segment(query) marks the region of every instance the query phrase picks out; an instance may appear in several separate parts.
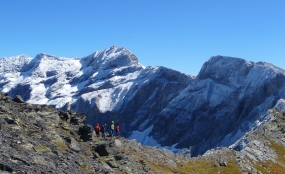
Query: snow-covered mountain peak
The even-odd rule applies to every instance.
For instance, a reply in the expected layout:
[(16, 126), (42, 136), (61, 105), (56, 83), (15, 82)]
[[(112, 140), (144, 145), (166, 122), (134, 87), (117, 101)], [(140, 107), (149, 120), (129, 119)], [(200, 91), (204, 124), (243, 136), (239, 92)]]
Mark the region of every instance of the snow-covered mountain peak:
[(9, 57), (4, 57), (0, 59), (1, 62), (5, 62), (10, 63), (10, 62), (12, 63), (16, 61), (19, 62), (24, 62), (22, 61), (26, 62), (31, 60), (32, 58), (25, 54), (20, 54), (20, 55)]
[(24, 54), (22, 54), (20, 55), (7, 58), (5, 57), (1, 59), (0, 60), (0, 72), (8, 73), (11, 72), (20, 71), (22, 67), (29, 63), (32, 59), (32, 58)]
[[(226, 56), (222, 56), (218, 55), (219, 56), (214, 56), (210, 58), (207, 62), (205, 62), (201, 70), (200, 77), (206, 74), (209, 75), (211, 75), (207, 73), (211, 72), (211, 74), (217, 74), (214, 72), (221, 72), (221, 70), (222, 69), (226, 70), (226, 74), (233, 75), (232, 73), (237, 73), (235, 72), (241, 73), (241, 72), (246, 74), (242, 74), (244, 75), (247, 74), (250, 69), (255, 66), (255, 67), (259, 67), (271, 70), (281, 71), (285, 71), (282, 69), (277, 67), (270, 63), (264, 62), (259, 62), (255, 63), (251, 61), (248, 61), (244, 59), (240, 58)], [(223, 74), (225, 72), (223, 71), (222, 71)]]
[(116, 71), (120, 69), (122, 69), (120, 71), (123, 69), (136, 69), (136, 70), (145, 68), (140, 64), (139, 63), (137, 57), (124, 47), (112, 46), (102, 51), (97, 51), (94, 53), (88, 56), (81, 59), (81, 64), (94, 70), (99, 71), (105, 71), (104, 75), (105, 74), (109, 74), (112, 71), (116, 69)]
[(240, 83), (245, 79), (242, 77), (246, 76), (254, 65), (254, 63), (240, 58), (229, 57), (223, 56), (215, 56), (210, 58), (207, 62), (205, 62), (200, 71), (197, 77), (197, 78), (201, 80), (204, 79), (211, 79), (215, 81), (218, 81), (225, 84), (232, 83), (235, 81), (235, 83)]
[[(17, 63), (17, 61), (12, 61), (10, 60), (25, 56), (18, 56), (1, 60), (0, 61), (0, 68), (6, 68), (0, 72), (3, 78), (0, 82), (3, 92), (11, 91), (11, 95), (18, 94), (19, 90), (24, 91), (30, 91), (23, 98), (30, 103), (34, 103), (55, 105), (57, 107), (61, 107), (68, 102), (72, 102), (72, 98), (77, 94), (80, 96), (91, 89), (98, 90), (97, 87), (103, 84), (107, 84), (102, 88), (111, 88), (110, 85), (114, 87), (122, 83), (128, 83), (124, 86), (132, 85), (128, 81), (137, 77), (143, 69), (143, 66), (138, 63), (138, 58), (125, 48), (116, 46), (112, 46), (102, 51), (98, 51), (86, 57), (80, 58), (66, 58), (43, 53), (38, 54), (33, 58), (28, 59), (22, 63)], [(109, 100), (111, 104), (118, 102)], [(121, 90), (124, 87), (119, 87), (117, 91)], [(111, 91), (106, 90), (105, 95)], [(105, 101), (109, 101), (108, 96)], [(12, 73), (16, 71), (16, 75)], [(108, 80), (108, 83), (103, 81)], [(15, 66), (16, 62), (18, 66)]]
[(37, 60), (55, 60), (66, 59), (66, 58), (58, 56), (56, 56), (44, 53), (40, 53), (36, 55), (34, 59)]
[(103, 57), (106, 62), (106, 60), (113, 61), (118, 58), (121, 59), (121, 57), (126, 58), (124, 59), (128, 59), (128, 61), (134, 62), (138, 62), (138, 61), (137, 57), (133, 54), (127, 49), (123, 47), (113, 46), (112, 46), (108, 48), (103, 51), (103, 55), (104, 55)]
[(234, 68), (236, 70), (240, 70), (240, 68), (249, 67), (253, 66), (254, 63), (250, 61), (247, 61), (243, 59), (239, 58), (224, 56), (214, 56), (209, 59), (209, 60), (205, 62), (201, 70), (202, 74), (204, 71), (209, 72), (209, 71), (214, 72), (219, 70), (222, 68), (230, 69)]
[(0, 58), (1, 59), (25, 59), (30, 58), (28, 55), (24, 54), (20, 54), (20, 55), (10, 57), (6, 57)]

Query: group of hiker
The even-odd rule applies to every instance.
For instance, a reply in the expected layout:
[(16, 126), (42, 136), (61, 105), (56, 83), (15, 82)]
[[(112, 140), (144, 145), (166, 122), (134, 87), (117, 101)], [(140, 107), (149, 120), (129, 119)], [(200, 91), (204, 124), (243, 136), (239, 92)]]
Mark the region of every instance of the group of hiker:
[[(106, 138), (106, 132), (107, 134), (106, 130), (107, 124), (103, 124), (101, 128), (99, 123), (97, 123), (94, 127), (95, 132), (97, 137), (100, 137), (100, 134), (102, 134), (102, 137), (105, 138)], [(110, 131), (109, 134), (110, 137), (113, 137), (114, 135), (119, 136), (120, 130), (119, 124), (117, 122), (116, 127), (114, 122), (113, 120), (109, 126)]]

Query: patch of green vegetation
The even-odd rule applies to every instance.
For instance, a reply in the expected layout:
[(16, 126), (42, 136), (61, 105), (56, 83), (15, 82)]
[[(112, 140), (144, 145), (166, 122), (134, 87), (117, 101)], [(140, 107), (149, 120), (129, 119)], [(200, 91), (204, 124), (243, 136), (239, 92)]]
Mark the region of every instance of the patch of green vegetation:
[(115, 169), (115, 171), (119, 174), (125, 174), (125, 172), (119, 169)]
[(55, 145), (57, 149), (58, 150), (62, 153), (65, 154), (68, 149), (67, 145), (65, 143), (61, 142), (56, 142)]
[(79, 169), (82, 171), (84, 171), (84, 173), (91, 174), (95, 174), (95, 171), (88, 169), (88, 164), (86, 163), (82, 163), (84, 164), (81, 164)]
[(82, 170), (86, 170), (88, 166), (88, 164), (86, 163), (84, 163), (80, 165), (80, 169)]
[(91, 144), (83, 142), (79, 142), (80, 144), (84, 144), (88, 149), (93, 149), (93, 146)]
[(255, 169), (263, 174), (267, 174), (270, 173), (264, 165), (260, 162), (259, 162), (255, 164), (254, 167)]
[(283, 165), (282, 167), (281, 165), (270, 160), (271, 161), (260, 161), (254, 165), (254, 166), (257, 170), (263, 174), (272, 174), (270, 173), (279, 174), (283, 174), (285, 173), (285, 169)]
[(21, 144), (17, 146), (19, 147), (17, 148), (19, 148), (26, 151), (30, 152), (34, 152), (33, 145), (31, 144)]
[(70, 130), (62, 129), (62, 132), (66, 135), (70, 135)]
[(229, 160), (227, 166), (215, 167), (214, 162), (215, 161), (197, 160), (196, 160), (192, 162), (190, 161), (186, 163), (182, 163), (178, 164), (177, 168), (177, 172), (181, 174), (195, 174), (199, 173), (208, 174), (212, 173), (229, 174), (237, 174), (242, 173), (239, 169), (237, 165), (235, 164), (234, 159), (230, 159), (232, 160)]
[(99, 158), (99, 161), (104, 162), (106, 162), (107, 159), (106, 156), (103, 156)]
[(21, 127), (22, 126), (26, 123), (22, 120), (23, 119), (18, 118), (15, 119)]
[(32, 139), (31, 135), (28, 131), (24, 131), (23, 133), (22, 131), (22, 134), (25, 138), (27, 140), (32, 141)]
[(88, 149), (85, 153), (86, 156), (90, 156), (94, 154), (89, 150)]
[[(171, 173), (171, 174), (176, 172), (176, 169), (175, 168), (170, 166), (166, 164), (153, 162), (151, 161), (145, 161), (147, 164), (151, 169), (151, 171), (152, 171), (165, 174)], [(129, 154), (134, 157), (136, 161), (145, 160), (145, 159), (146, 158), (142, 157), (142, 154), (134, 152), (133, 150), (128, 149), (124, 149), (124, 153), (127, 154)]]
[(278, 157), (277, 161), (282, 164), (285, 165), (285, 150), (284, 146), (278, 144), (271, 140), (269, 140), (271, 144), (270, 147), (275, 150), (278, 156)]
[(40, 144), (37, 144), (35, 147), (35, 148), (40, 150), (43, 151), (41, 150), (46, 151), (50, 151), (52, 150), (48, 147)]
[(175, 168), (170, 166), (166, 164), (158, 163), (148, 163), (148, 164), (152, 171), (157, 172), (161, 172), (165, 174), (177, 173), (175, 172), (177, 172)]
[(38, 132), (34, 131), (30, 133), (31, 138), (32, 137), (36, 137), (40, 139), (42, 136), (40, 132)]
[(8, 131), (13, 131), (13, 125), (11, 124), (2, 124), (1, 126), (1, 130)]
[(79, 141), (78, 139), (75, 140), (77, 140), (79, 144), (84, 145), (85, 145), (87, 144), (83, 141)]
[(285, 148), (281, 145), (280, 145), (269, 139), (267, 140), (271, 142), (270, 148), (274, 149), (277, 155), (278, 156), (276, 160), (279, 163), (274, 162), (270, 160), (271, 161), (261, 161), (257, 162), (254, 166), (257, 170), (264, 174), (270, 173), (279, 174), (284, 174), (285, 172)]
[(97, 142), (102, 141), (97, 137), (95, 135), (95, 139), (94, 137), (93, 142)]
[(31, 125), (27, 125), (27, 127), (23, 129), (25, 132), (23, 132), (23, 134), (28, 140), (32, 140), (34, 137), (41, 138), (42, 138), (42, 132), (40, 132), (34, 129)]

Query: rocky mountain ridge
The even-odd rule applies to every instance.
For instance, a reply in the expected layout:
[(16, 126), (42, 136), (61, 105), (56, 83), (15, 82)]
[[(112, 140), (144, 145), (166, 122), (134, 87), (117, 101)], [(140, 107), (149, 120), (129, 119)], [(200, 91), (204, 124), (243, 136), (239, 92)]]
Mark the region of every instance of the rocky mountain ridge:
[(210, 149), (218, 147), (229, 147), (234, 144), (248, 132), (257, 126), (266, 122), (266, 110), (273, 108), (278, 101), (284, 98), (285, 71), (269, 63), (259, 62), (255, 63), (238, 58), (219, 56), (212, 57), (205, 63), (197, 76), (191, 76), (163, 67), (145, 67), (141, 65), (135, 55), (124, 48), (113, 46), (103, 51), (99, 51), (83, 58), (63, 58), (40, 53), (33, 59), (26, 56), (20, 56), (12, 58), (0, 59), (0, 89), (13, 97), (19, 94), (27, 103), (51, 105), (58, 109), (69, 109), (86, 114), (87, 118), (85, 123), (93, 125), (98, 122), (102, 124), (113, 120), (120, 123), (123, 137), (137, 137), (138, 133), (143, 136), (138, 139), (144, 145), (155, 145), (171, 147), (180, 150), (185, 148), (191, 150), (191, 156), (201, 155)]
[[(0, 145), (1, 143), (0, 152), (0, 171), (11, 173), (23, 173), (27, 174), (38, 173), (114, 173), (153, 173), (146, 161), (134, 159), (135, 156), (124, 152), (135, 149), (139, 152), (138, 148), (143, 147), (134, 141), (129, 141), (123, 138), (113, 138), (109, 137), (106, 139), (96, 137), (92, 126), (83, 124), (86, 118), (85, 115), (71, 111), (58, 111), (47, 105), (34, 105), (26, 103), (18, 96), (12, 100), (9, 96), (0, 93)], [(187, 159), (181, 155), (176, 155), (169, 151), (150, 148), (148, 149), (157, 155), (157, 157), (150, 159), (162, 164), (169, 163), (172, 165)], [(169, 161), (164, 162), (166, 155)]]

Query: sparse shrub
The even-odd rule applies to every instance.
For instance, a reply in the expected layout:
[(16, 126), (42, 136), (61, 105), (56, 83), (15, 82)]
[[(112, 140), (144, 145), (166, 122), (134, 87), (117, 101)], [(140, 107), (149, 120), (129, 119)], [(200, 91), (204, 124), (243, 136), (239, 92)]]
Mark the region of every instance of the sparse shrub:
[(89, 164), (83, 163), (84, 164), (80, 165), (80, 169), (83, 170), (87, 169), (88, 165)]
[(65, 154), (66, 152), (67, 149), (68, 151), (68, 147), (66, 146), (67, 145), (62, 142), (56, 142), (55, 145), (58, 151), (59, 150), (61, 153)]
[(92, 154), (93, 153), (89, 150), (88, 149), (85, 153), (86, 156), (91, 156)]
[(38, 144), (34, 147), (37, 149), (38, 149), (46, 151), (50, 151), (52, 150), (48, 147), (40, 144)]

